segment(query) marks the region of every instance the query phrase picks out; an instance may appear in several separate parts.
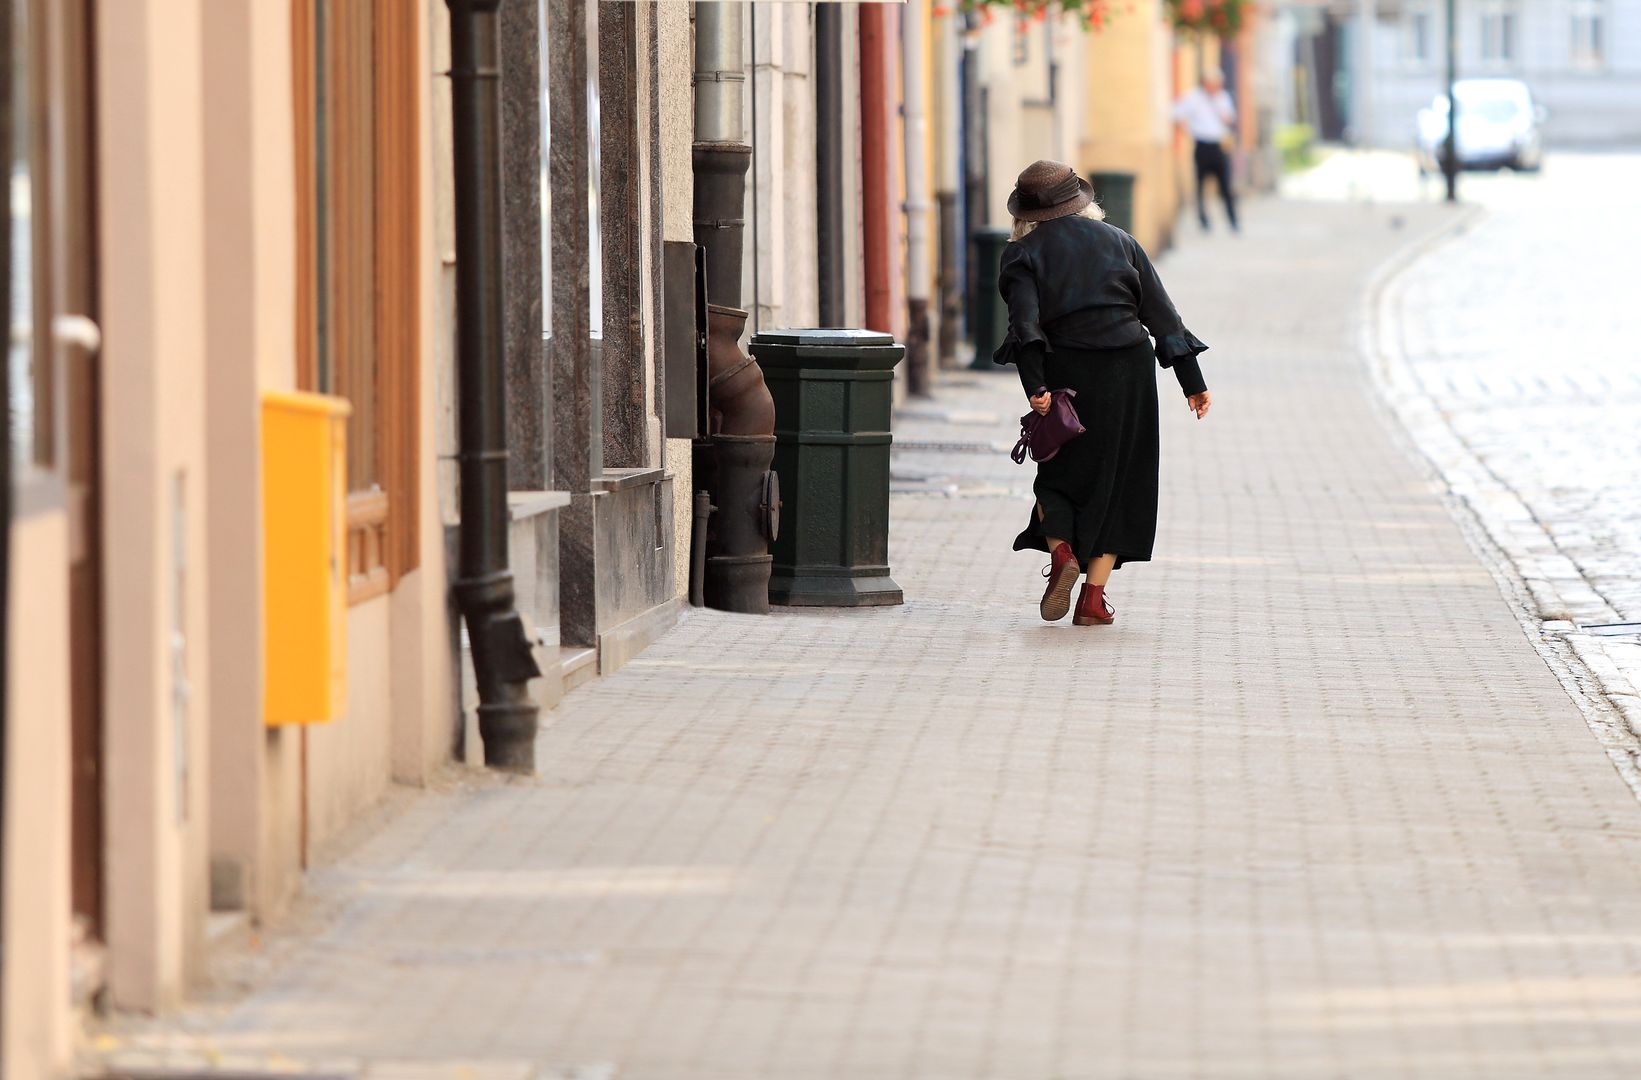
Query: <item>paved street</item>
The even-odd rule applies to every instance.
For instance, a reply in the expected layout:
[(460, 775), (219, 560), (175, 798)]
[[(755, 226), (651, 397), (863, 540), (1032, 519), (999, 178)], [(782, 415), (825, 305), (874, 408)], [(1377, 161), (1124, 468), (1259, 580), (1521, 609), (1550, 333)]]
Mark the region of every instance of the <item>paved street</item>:
[(1608, 638), (1573, 637), (1578, 646), (1601, 644), (1621, 674), (1614, 691), (1624, 696), (1631, 723), (1641, 728), (1641, 700), (1633, 697), (1641, 678), (1641, 449), (1636, 436), (1641, 402), (1641, 308), (1633, 298), (1635, 252), (1641, 249), (1641, 217), (1613, 210), (1631, 201), (1627, 193), (1641, 154), (1554, 154), (1540, 177), (1478, 177), (1466, 191), (1487, 210), (1474, 226), (1413, 264), (1386, 292), (1382, 314), (1415, 392), (1423, 394), (1452, 436), (1421, 439), (1525, 577), (1540, 617), (1580, 625), (1637, 624), (1631, 634)]
[[(211, 999), (168, 1022), (121, 1021), (99, 1044), (113, 1063), (311, 1067), (384, 1076), (686, 1078), (1629, 1077), (1641, 1070), (1641, 808), (1565, 688), (1557, 654), (1525, 632), (1509, 584), (1377, 395), (1360, 332), (1376, 271), (1452, 223), (1446, 207), (1267, 201), (1251, 204), (1242, 237), (1194, 235), (1159, 265), (1191, 327), (1214, 347), (1203, 363), (1217, 404), (1200, 425), (1164, 383), (1162, 508), (1157, 561), (1117, 572), (1114, 628), (1046, 627), (1035, 618), (1041, 556), (1007, 550), (1028, 509), (1029, 472), (1006, 460), (1022, 405), (1013, 375), (957, 375), (898, 421), (891, 556), (906, 606), (867, 612), (782, 612), (765, 619), (698, 612), (621, 673), (571, 694), (540, 739), (538, 780), (455, 779), (447, 789), (403, 799), (337, 861), (316, 871), (304, 910), (255, 954), (230, 959)], [(1492, 351), (1548, 348), (1544, 334), (1436, 319), (1417, 299), (1434, 281), (1398, 293), (1414, 365), (1462, 360), (1466, 379)], [(1598, 356), (1609, 323), (1567, 320), (1585, 355)], [(1465, 286), (1486, 269), (1490, 223), (1438, 252), (1477, 242)], [(1477, 407), (1467, 439), (1506, 429), (1511, 418)], [(1564, 363), (1567, 404), (1597, 395)], [(1635, 598), (1613, 583), (1603, 595), (1619, 612)]]

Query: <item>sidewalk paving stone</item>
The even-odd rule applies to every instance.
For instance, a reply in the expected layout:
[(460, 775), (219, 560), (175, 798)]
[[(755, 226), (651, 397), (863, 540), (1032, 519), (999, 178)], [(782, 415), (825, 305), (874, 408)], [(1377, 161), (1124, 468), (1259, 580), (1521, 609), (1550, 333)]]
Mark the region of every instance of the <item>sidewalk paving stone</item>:
[[(897, 428), (896, 476), (924, 487), (894, 497), (890, 552), (906, 605), (869, 611), (778, 611), (767, 618), (697, 612), (621, 672), (569, 694), (540, 737), (541, 776), (517, 782), (478, 777), (410, 799), (313, 877), (303, 909), (260, 957), (242, 958), (182, 1025), (202, 1049), (393, 1062), (532, 1064), (545, 1076), (722, 1078), (1627, 1077), (1641, 1071), (1641, 810), (1444, 504), (1441, 488), (1400, 444), (1357, 348), (1363, 296), (1375, 267), (1446, 220), (1440, 208), (1264, 203), (1249, 206), (1243, 236), (1193, 240), (1160, 264), (1190, 326), (1205, 339), (1214, 413), (1197, 424), (1164, 375), (1162, 512), (1156, 562), (1117, 572), (1115, 627), (1044, 626), (1036, 617), (1039, 557), (1007, 550), (1029, 507), (1030, 474), (999, 451), (936, 446), (1012, 442), (1021, 399), (1013, 375), (956, 374)], [(174, 1035), (179, 1022), (119, 1020), (125, 1044)]]

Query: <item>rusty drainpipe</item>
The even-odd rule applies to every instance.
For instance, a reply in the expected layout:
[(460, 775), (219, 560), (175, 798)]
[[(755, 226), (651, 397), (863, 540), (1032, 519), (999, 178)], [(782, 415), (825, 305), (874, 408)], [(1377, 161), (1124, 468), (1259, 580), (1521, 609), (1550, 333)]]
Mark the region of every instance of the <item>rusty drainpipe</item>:
[(865, 320), (868, 329), (892, 333), (891, 294), (889, 259), (890, 226), (887, 182), (889, 166), (888, 100), (885, 16), (882, 4), (862, 3), (859, 12), (859, 35), (865, 297)]
[(447, 0), (450, 13), (455, 193), (460, 464), (460, 568), (452, 589), (467, 625), (479, 695), (479, 727), (487, 766), (508, 771), (533, 772), (538, 713), (528, 682), (541, 674), (516, 605), (508, 554), (507, 460), (503, 376), (503, 288), (501, 225), (498, 0)]
[(767, 550), (778, 519), (779, 497), (771, 467), (775, 448), (774, 404), (760, 367), (739, 346), (749, 312), (741, 308), (746, 180), (753, 149), (745, 140), (743, 105), (746, 77), (743, 59), (742, 3), (732, 0), (695, 4), (694, 122), (694, 239), (706, 252), (711, 433), (694, 444), (694, 466), (698, 485), (704, 485), (715, 508), (708, 526), (703, 590), (706, 606), (742, 613), (767, 613), (772, 558)]

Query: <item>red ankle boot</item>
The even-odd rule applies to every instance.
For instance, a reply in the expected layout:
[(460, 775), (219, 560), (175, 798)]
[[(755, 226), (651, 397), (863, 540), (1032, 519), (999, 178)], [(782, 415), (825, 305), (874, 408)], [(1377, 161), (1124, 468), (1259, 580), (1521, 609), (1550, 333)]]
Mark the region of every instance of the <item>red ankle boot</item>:
[(1111, 625), (1114, 621), (1115, 610), (1105, 601), (1104, 587), (1084, 583), (1078, 597), (1074, 625), (1082, 626), (1095, 625)]
[(1049, 580), (1040, 604), (1040, 615), (1046, 621), (1053, 622), (1063, 618), (1070, 609), (1071, 592), (1080, 575), (1080, 568), (1075, 555), (1067, 543), (1060, 543), (1051, 554), (1051, 565), (1044, 571)]

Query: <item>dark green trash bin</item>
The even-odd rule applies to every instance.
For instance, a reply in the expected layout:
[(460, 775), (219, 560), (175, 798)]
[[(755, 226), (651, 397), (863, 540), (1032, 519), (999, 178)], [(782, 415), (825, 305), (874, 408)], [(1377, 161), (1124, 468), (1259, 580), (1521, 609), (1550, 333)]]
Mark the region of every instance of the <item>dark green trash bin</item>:
[(749, 350), (762, 368), (776, 408), (775, 472), (781, 477), (782, 497), (778, 533), (770, 547), (773, 560), (769, 602), (780, 605), (857, 607), (901, 604), (903, 591), (890, 579), (887, 558), (893, 370), (906, 351), (886, 333), (845, 329), (804, 329), (763, 332), (752, 337)]
[(1007, 229), (979, 229), (973, 235), (975, 270), (975, 291), (971, 299), (971, 320), (974, 354), (971, 369), (999, 371), (991, 358), (1009, 329), (1007, 308), (999, 292), (998, 283), (1000, 261), (1011, 234)]
[(1095, 200), (1105, 210), (1105, 221), (1131, 233), (1133, 229), (1135, 174), (1123, 172), (1096, 172), (1090, 174), (1089, 179), (1094, 191)]

